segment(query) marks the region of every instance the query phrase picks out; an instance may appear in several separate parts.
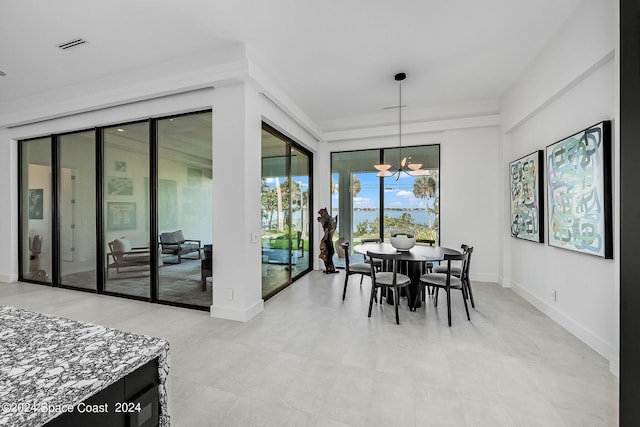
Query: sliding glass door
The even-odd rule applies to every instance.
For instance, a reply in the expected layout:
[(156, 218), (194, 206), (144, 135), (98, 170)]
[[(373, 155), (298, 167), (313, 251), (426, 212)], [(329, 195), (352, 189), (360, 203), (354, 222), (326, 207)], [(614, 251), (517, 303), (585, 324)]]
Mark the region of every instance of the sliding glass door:
[(214, 277), (212, 270), (212, 171), (212, 112), (199, 113), (160, 119), (157, 123), (158, 156), (157, 207), (157, 216), (160, 253), (158, 275), (158, 296), (159, 300), (209, 307), (212, 302), (212, 289)]
[(104, 235), (106, 257), (105, 292), (146, 298), (150, 298), (150, 284), (151, 250), (149, 186), (150, 162), (149, 123), (145, 122), (126, 124), (103, 129), (103, 165), (104, 171), (103, 184), (103, 213)]
[(95, 130), (62, 135), (58, 139), (59, 154), (58, 169), (59, 193), (59, 240), (60, 284), (66, 286), (94, 290), (97, 286), (96, 217), (96, 191)]
[(262, 280), (263, 298), (268, 298), (290, 284), (293, 280), (311, 269), (312, 265), (309, 242), (312, 238), (312, 220), (309, 206), (312, 199), (311, 155), (293, 141), (267, 125), (263, 125), (262, 138)]
[(52, 138), (41, 138), (26, 141), (22, 141), (20, 153), (21, 160), (21, 195), (21, 245), (21, 276), (29, 280), (44, 283), (51, 283), (53, 271), (52, 241), (53, 237), (52, 226), (52, 198), (53, 194), (51, 161), (52, 145)]

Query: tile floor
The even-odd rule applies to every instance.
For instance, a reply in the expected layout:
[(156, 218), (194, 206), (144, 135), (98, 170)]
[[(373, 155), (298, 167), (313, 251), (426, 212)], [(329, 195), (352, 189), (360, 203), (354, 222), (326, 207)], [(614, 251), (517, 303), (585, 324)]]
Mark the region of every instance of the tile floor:
[(446, 304), (434, 309), (432, 302), (412, 313), (403, 305), (399, 325), (395, 324), (391, 305), (375, 305), (371, 319), (367, 318), (369, 279), (360, 289), (358, 277), (352, 277), (345, 302), (341, 301), (343, 274), (327, 275), (314, 271), (265, 303), (265, 311), (247, 324), (210, 318), (209, 313), (29, 284), (0, 284), (0, 303), (169, 339), (171, 368), (169, 388), (172, 426), (578, 426), (617, 426), (618, 415), (618, 379), (609, 372), (607, 361), (511, 291), (490, 283), (473, 283), (477, 307), (468, 323), (459, 295), (454, 295), (453, 327), (447, 327)]

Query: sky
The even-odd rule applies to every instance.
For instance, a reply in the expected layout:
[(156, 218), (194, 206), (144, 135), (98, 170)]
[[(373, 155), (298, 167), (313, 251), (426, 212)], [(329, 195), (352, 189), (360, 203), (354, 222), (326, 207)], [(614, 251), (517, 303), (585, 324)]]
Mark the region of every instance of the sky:
[[(397, 182), (394, 177), (385, 178), (385, 207), (390, 208), (426, 208), (426, 201), (415, 197), (413, 193), (413, 182), (415, 178), (402, 174)], [(379, 208), (379, 179), (374, 171), (371, 173), (361, 173), (355, 175), (360, 179), (361, 185), (361, 190), (354, 198), (354, 208)], [(337, 206), (338, 199), (337, 192), (332, 195), (332, 202), (333, 206)], [(334, 182), (338, 179), (334, 174)]]

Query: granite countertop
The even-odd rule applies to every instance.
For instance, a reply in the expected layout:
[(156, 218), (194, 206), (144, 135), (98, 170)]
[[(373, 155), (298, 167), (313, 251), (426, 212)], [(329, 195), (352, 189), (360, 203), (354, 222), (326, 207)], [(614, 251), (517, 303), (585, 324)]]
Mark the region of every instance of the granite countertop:
[(76, 405), (155, 358), (159, 358), (160, 426), (169, 426), (169, 418), (167, 408), (166, 381), (168, 374), (168, 359), (169, 343), (164, 340), (105, 327), (0, 305), (0, 426), (35, 426), (44, 424), (59, 415), (66, 405)]

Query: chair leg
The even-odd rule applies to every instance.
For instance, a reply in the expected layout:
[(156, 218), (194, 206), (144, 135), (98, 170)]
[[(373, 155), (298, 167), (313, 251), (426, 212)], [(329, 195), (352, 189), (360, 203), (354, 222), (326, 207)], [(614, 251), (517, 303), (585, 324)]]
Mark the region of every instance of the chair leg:
[(395, 300), (394, 298), (395, 309), (396, 323), (399, 324), (399, 311), (398, 313), (399, 307), (399, 289), (396, 287), (394, 287), (395, 293)]
[(364, 276), (365, 275), (361, 274), (360, 286), (362, 286)]
[(371, 317), (372, 308), (374, 297), (376, 291), (374, 283), (372, 281), (371, 293), (369, 306), (368, 317)]
[(475, 310), (475, 306), (473, 294), (470, 280), (467, 278), (465, 281), (467, 290), (471, 303), (472, 306)]
[(434, 291), (435, 297), (434, 302), (434, 306), (437, 307), (438, 302), (439, 288), (435, 286), (434, 287)]
[(463, 293), (463, 300), (467, 316), (468, 320), (470, 321), (470, 316), (467, 302), (465, 297)]
[(344, 302), (346, 294), (347, 284), (349, 277), (349, 275), (345, 273), (345, 277), (343, 293), (342, 299)]
[(446, 289), (447, 297), (447, 306), (448, 322), (450, 328), (452, 323), (451, 320), (451, 309), (450, 292), (450, 288), (448, 288)]

